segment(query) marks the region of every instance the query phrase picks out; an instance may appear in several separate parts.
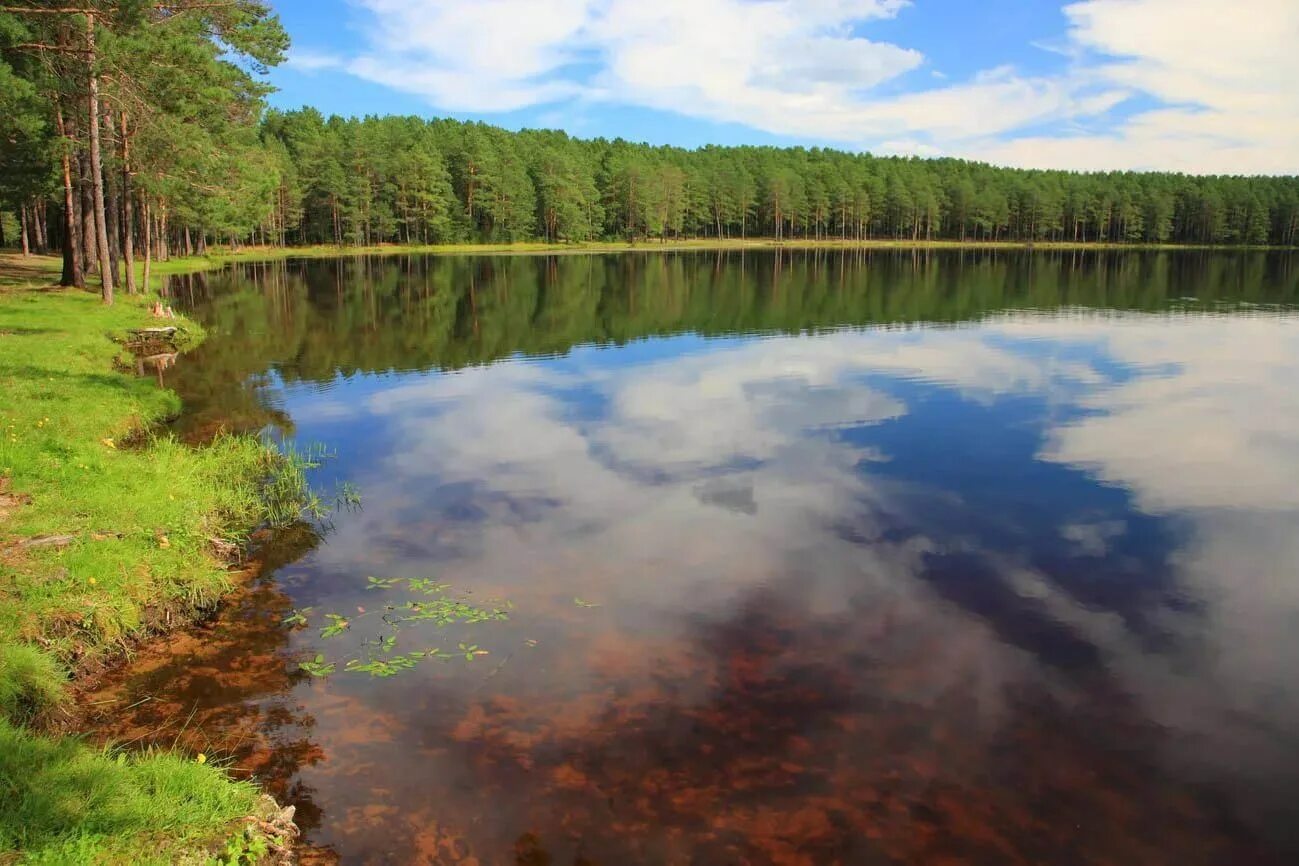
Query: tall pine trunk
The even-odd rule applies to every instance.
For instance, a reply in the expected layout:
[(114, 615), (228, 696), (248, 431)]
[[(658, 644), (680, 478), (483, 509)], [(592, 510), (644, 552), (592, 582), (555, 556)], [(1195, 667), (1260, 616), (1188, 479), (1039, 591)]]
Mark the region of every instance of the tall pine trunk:
[(122, 168), (121, 192), (123, 213), (123, 248), (126, 271), (126, 285), (129, 294), (136, 294), (138, 290), (134, 268), (134, 240), (133, 236), (134, 220), (132, 181), (130, 158), (130, 144), (127, 113), (123, 111), (120, 118)]
[(79, 196), (78, 202), (79, 210), (79, 220), (82, 230), (80, 241), (82, 245), (82, 259), (85, 272), (89, 274), (98, 272), (98, 248), (96, 238), (94, 211), (94, 199), (91, 187), (91, 179), (88, 154), (83, 150), (78, 153), (77, 164)]
[(63, 175), (65, 223), (63, 235), (63, 269), (60, 282), (61, 286), (84, 288), (84, 275), (79, 244), (80, 229), (75, 205), (72, 181), (71, 162), (66, 145), (67, 141), (67, 132), (61, 105), (56, 102), (56, 124), (58, 133), (64, 140), (65, 146), (61, 148), (61, 166)]
[(107, 232), (110, 269), (114, 286), (122, 286), (121, 271), (121, 236), (120, 203), (116, 180), (110, 171), (105, 171), (104, 188), (105, 213)]
[(32, 216), (35, 248), (40, 255), (48, 252), (47, 218), (46, 205), (44, 199), (37, 199), (33, 204)]
[(93, 204), (96, 240), (100, 269), (102, 299), (105, 304), (113, 304), (113, 277), (109, 255), (108, 237), (104, 197), (104, 182), (100, 146), (99, 117), (100, 113), (98, 76), (95, 67), (97, 60), (95, 42), (95, 23), (94, 14), (88, 14), (86, 28), (87, 61), (89, 70), (88, 83), (88, 123), (90, 134), (90, 169), (92, 177)]
[(20, 205), (19, 215), (18, 213), (20, 227), (21, 249), (24, 257), (30, 256), (30, 245), (28, 229), (28, 208), (25, 203)]
[(143, 199), (143, 215), (142, 219), (144, 232), (143, 239), (144, 252), (143, 285), (145, 291), (149, 291), (152, 260), (152, 214), (149, 200), (146, 195)]

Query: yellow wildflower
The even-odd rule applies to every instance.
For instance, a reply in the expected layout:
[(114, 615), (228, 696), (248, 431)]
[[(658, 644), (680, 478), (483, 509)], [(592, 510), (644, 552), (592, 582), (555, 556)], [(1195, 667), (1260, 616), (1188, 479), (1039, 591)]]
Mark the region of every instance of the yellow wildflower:
[(203, 753), (199, 753), (195, 759), (197, 763), (202, 764), (206, 763), (208, 757)]

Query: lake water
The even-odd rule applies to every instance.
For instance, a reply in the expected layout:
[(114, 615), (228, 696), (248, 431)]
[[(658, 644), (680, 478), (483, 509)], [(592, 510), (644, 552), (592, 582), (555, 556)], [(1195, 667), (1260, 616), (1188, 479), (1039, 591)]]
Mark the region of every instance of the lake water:
[[(199, 440), (217, 429), (271, 430), (331, 452), (311, 479), (329, 501), (344, 481), (360, 491), (361, 508), (338, 508), (324, 525), (284, 532), (263, 547), (264, 576), (211, 623), (146, 655), (103, 687), (100, 734), (206, 750), (293, 803), (317, 858), (353, 863), (496, 864), (1291, 864), (1299, 860), (1299, 256), (1276, 254), (643, 253), (614, 256), (343, 259), (246, 266), (172, 282), (177, 301), (211, 329), (211, 338), (165, 374), (189, 407), (178, 429)], [(390, 624), (393, 617), (454, 602), (508, 612), (505, 621)], [(428, 650), (448, 652), (386, 679), (342, 668)], [(315, 678), (298, 666), (317, 657), (336, 672)], [(332, 612), (350, 621), (338, 636), (321, 637)], [(433, 578), (446, 589), (388, 582), (390, 578)], [(282, 622), (304, 608), (307, 628)]]

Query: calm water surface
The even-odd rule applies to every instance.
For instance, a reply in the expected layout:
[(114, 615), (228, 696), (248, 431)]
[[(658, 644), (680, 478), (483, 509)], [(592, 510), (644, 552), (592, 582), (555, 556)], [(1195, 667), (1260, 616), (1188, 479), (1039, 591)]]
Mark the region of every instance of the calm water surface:
[[(362, 506), (268, 543), (264, 577), (212, 624), (148, 656), (105, 687), (104, 735), (202, 748), (263, 779), (297, 810), (309, 841), (347, 863), (502, 864), (1286, 864), (1299, 862), (1299, 324), (1299, 258), (1264, 254), (786, 254), (352, 259), (248, 266), (173, 284), (179, 298), (213, 333), (168, 376), (187, 401), (186, 435), (267, 428), (334, 452), (313, 479), (327, 493), (345, 479), (361, 490)], [(363, 658), (384, 627), (374, 613), (409, 596), (366, 587), (367, 577), (436, 577), (458, 598), (511, 604), (509, 620), (438, 629), (426, 623), (402, 631), (406, 648), (480, 646), (474, 661), (428, 662), (389, 680), (348, 672), (312, 679), (298, 660)], [(355, 618), (342, 636), (319, 637), (327, 611)], [(281, 625), (290, 610), (311, 607), (310, 629)]]

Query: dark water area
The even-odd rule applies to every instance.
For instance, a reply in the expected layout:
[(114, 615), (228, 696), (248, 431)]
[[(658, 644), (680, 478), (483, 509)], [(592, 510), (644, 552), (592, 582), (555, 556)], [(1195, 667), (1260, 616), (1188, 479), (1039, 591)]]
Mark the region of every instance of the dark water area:
[[(204, 749), (296, 805), (308, 841), (346, 863), (499, 864), (1290, 864), (1299, 860), (1299, 256), (1261, 253), (730, 253), (538, 257), (366, 258), (252, 264), (172, 282), (175, 301), (209, 328), (210, 338), (165, 374), (187, 403), (178, 429), (197, 440), (218, 430), (271, 431), (332, 452), (312, 480), (325, 495), (346, 480), (363, 501), (265, 546), (263, 576), (212, 622), (144, 655), (94, 696), (100, 736)], [(402, 624), (396, 650), (377, 643), (413, 591), (403, 584), (368, 587), (368, 578), (435, 578), (449, 600), (509, 610), (505, 621)], [(344, 670), (345, 662), (443, 649), (390, 679)], [(325, 638), (326, 613), (349, 617), (350, 628)], [(318, 656), (337, 670), (315, 678), (299, 665)], [(307, 628), (283, 622), (306, 608)]]

